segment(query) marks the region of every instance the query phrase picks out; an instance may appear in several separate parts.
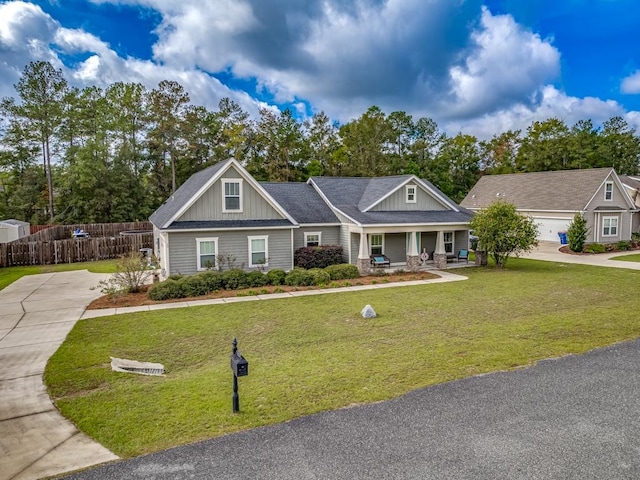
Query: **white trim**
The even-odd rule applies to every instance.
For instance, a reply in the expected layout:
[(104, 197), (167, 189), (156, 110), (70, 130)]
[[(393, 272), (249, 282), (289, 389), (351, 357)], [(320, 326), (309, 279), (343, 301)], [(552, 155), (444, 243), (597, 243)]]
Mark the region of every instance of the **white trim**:
[[(602, 216), (602, 237), (619, 237), (620, 220), (620, 216)], [(605, 234), (605, 220), (615, 220), (615, 230), (615, 234), (611, 233), (613, 226), (610, 221), (609, 228), (609, 233)]]
[(318, 237), (318, 243), (317, 247), (322, 245), (322, 232), (318, 231), (313, 231), (315, 232), (303, 232), (304, 244), (305, 247), (309, 246), (308, 245), (308, 236), (314, 235)]
[[(405, 185), (405, 203), (412, 204), (418, 203), (417, 202), (417, 186), (415, 185), (407, 185), (409, 184)], [(410, 196), (414, 197), (411, 200)], [(409, 192), (412, 190), (412, 193)]]
[(218, 270), (218, 237), (203, 237), (195, 239), (196, 243), (196, 253), (197, 271), (206, 271), (207, 268), (201, 266), (201, 242), (214, 242), (214, 253), (215, 261), (213, 268)]
[(372, 232), (367, 234), (367, 240), (369, 255), (375, 255), (372, 251), (372, 236), (376, 235), (377, 236), (381, 236), (381, 244), (376, 246), (380, 246), (381, 250), (381, 254), (384, 254), (385, 250), (384, 248), (385, 244), (385, 233), (381, 232)]
[(225, 232), (246, 231), (250, 231), (277, 230), (296, 229), (301, 227), (297, 226), (286, 226), (282, 227), (278, 226), (264, 227), (254, 227), (214, 228), (215, 227), (207, 228), (176, 229), (171, 229), (159, 230), (160, 232), (167, 233), (176, 233), (199, 232)]
[[(222, 207), (222, 213), (243, 213), (243, 178), (229, 178), (222, 178), (221, 181)], [(227, 209), (226, 202), (227, 198), (235, 198), (235, 195), (226, 195), (226, 185), (237, 184), (238, 186), (238, 192), (239, 208), (235, 209)]]
[(625, 189), (620, 179), (614, 170), (611, 168), (608, 175), (604, 179), (600, 184), (591, 197), (583, 209), (584, 211), (588, 211), (588, 207), (591, 203), (596, 197), (599, 191), (603, 186), (605, 182), (613, 180), (616, 185), (617, 185), (627, 204), (630, 209), (637, 209), (632, 199), (628, 193)]
[[(268, 257), (269, 259), (268, 250), (268, 235), (262, 235), (258, 236), (247, 236), (248, 242), (248, 262), (250, 268), (261, 267), (268, 267)], [(253, 264), (253, 258), (252, 241), (254, 240), (264, 240), (265, 244), (264, 257), (265, 255), (265, 263)], [(259, 253), (258, 251), (254, 253)]]
[[(610, 180), (604, 182), (604, 187), (603, 191), (604, 195), (604, 201), (609, 202), (613, 202), (614, 192), (614, 182)], [(609, 193), (606, 187), (610, 185), (611, 186), (611, 190)], [(607, 198), (607, 193), (611, 194), (611, 198)]]

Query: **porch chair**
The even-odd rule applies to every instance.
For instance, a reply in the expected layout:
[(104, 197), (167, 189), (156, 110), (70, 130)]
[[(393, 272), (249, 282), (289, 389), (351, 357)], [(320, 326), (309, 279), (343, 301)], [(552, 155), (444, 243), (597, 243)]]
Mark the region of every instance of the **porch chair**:
[(469, 254), (468, 250), (464, 249), (462, 249), (458, 251), (457, 259), (458, 263), (461, 259), (464, 259), (468, 264), (469, 258)]
[(390, 259), (386, 256), (382, 254), (376, 254), (370, 256), (371, 266), (376, 267), (385, 267), (389, 268), (390, 266)]

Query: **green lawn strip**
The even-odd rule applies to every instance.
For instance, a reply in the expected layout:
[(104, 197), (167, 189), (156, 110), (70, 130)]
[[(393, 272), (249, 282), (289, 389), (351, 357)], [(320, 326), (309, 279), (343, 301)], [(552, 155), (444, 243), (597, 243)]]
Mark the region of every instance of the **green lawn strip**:
[[(170, 310), (105, 317), (78, 322), (46, 368), (45, 381), (59, 409), (85, 432), (122, 457), (129, 457), (248, 428), (282, 422), (304, 415), (351, 405), (390, 399), (421, 387), (483, 373), (525, 366), (545, 358), (583, 352), (640, 335), (640, 324), (630, 312), (637, 310), (637, 299), (627, 293), (635, 288), (637, 275), (631, 271), (513, 259), (504, 270), (478, 268), (457, 270), (469, 276), (469, 281)], [(231, 414), (231, 373), (229, 359), (232, 337), (239, 338), (239, 349), (250, 362), (250, 375), (240, 379), (241, 413)], [(166, 377), (146, 377), (110, 372), (109, 356), (164, 363), (167, 371)], [(375, 319), (362, 319), (359, 311), (369, 302), (380, 316)]]
[(0, 291), (4, 288), (25, 275), (31, 275), (45, 273), (83, 270), (85, 269), (94, 273), (114, 273), (116, 270), (116, 260), (104, 260), (102, 261), (58, 264), (54, 265), (43, 265), (11, 267), (0, 268)]
[(612, 257), (611, 260), (617, 260), (631, 262), (640, 262), (640, 254), (631, 254), (627, 255)]

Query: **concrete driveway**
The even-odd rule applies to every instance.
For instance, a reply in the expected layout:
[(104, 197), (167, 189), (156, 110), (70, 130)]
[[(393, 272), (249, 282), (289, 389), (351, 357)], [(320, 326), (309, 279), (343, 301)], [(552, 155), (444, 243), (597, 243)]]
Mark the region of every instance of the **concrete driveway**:
[(89, 290), (106, 276), (85, 271), (80, 271), (26, 276), (0, 291), (0, 479), (37, 479), (116, 459), (115, 455), (79, 431), (56, 410), (46, 392), (42, 377), (48, 359), (58, 348), (90, 302), (102, 294), (97, 290)]
[(542, 241), (539, 246), (530, 253), (522, 256), (524, 258), (563, 263), (571, 263), (613, 268), (618, 268), (640, 270), (640, 262), (631, 262), (615, 260), (615, 257), (617, 257), (640, 252), (636, 251), (624, 252), (606, 253), (594, 255), (575, 255), (558, 252), (561, 245), (557, 242), (550, 242)]

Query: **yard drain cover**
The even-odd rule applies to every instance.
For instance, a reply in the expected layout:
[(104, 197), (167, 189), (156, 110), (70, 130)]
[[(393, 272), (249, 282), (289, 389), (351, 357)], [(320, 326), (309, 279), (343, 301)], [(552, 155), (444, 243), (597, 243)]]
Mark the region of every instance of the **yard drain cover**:
[(128, 373), (135, 373), (145, 375), (164, 375), (165, 371), (163, 365), (159, 363), (145, 362), (139, 362), (139, 361), (110, 357), (112, 370), (113, 371)]

